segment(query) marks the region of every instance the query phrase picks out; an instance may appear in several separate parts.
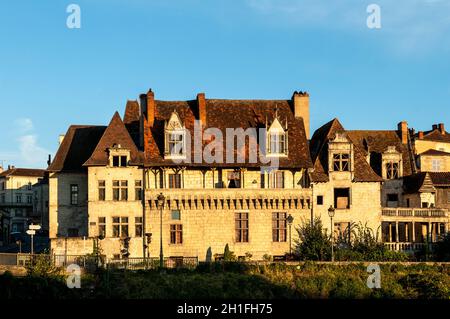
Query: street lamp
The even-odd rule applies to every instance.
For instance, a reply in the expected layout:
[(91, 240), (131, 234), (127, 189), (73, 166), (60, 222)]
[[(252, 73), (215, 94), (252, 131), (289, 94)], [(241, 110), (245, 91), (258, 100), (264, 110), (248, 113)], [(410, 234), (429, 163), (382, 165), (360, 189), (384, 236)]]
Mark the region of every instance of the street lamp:
[(291, 227), (294, 219), (292, 215), (290, 213), (288, 217), (287, 216), (287, 221), (289, 228), (289, 254), (291, 258), (292, 252), (292, 248), (291, 231)]
[(165, 200), (165, 196), (161, 193), (160, 193), (157, 198), (157, 201), (158, 207), (160, 210), (160, 268), (163, 268), (164, 264), (163, 259), (164, 258), (163, 253), (163, 246), (162, 239), (163, 241), (162, 230), (162, 216)]
[(330, 218), (331, 222), (330, 235), (331, 233), (331, 261), (334, 262), (334, 238), (333, 229), (334, 227), (333, 222), (333, 218), (335, 215), (335, 209), (331, 204), (330, 207), (328, 210), (328, 214)]

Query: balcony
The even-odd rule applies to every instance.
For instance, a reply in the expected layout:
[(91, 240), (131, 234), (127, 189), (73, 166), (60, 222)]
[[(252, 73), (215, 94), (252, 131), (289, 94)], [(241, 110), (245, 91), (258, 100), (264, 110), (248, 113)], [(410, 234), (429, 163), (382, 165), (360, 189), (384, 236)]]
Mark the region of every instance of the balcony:
[(449, 217), (448, 211), (447, 209), (429, 208), (382, 208), (382, 217), (408, 217), (429, 218), (444, 218)]
[(167, 208), (172, 209), (269, 209), (310, 209), (312, 201), (312, 193), (311, 189), (247, 189), (235, 188), (231, 189), (223, 188), (215, 189), (154, 189), (146, 190), (146, 198), (150, 203), (150, 209), (157, 209), (157, 197), (161, 192), (166, 198)]

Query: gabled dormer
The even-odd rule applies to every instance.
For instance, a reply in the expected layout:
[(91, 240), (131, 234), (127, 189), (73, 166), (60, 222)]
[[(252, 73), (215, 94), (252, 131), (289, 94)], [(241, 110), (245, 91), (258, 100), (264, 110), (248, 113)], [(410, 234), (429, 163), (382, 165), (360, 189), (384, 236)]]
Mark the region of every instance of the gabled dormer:
[(329, 172), (354, 172), (354, 149), (353, 144), (348, 138), (345, 132), (336, 132), (334, 138), (330, 139), (328, 145), (328, 168)]
[(403, 176), (403, 166), (402, 153), (398, 152), (395, 146), (389, 146), (382, 154), (382, 177), (384, 180), (388, 180), (400, 178)]
[(115, 144), (110, 148), (108, 148), (109, 160), (109, 167), (127, 167), (130, 160), (130, 150), (127, 149), (122, 147), (121, 144)]
[(283, 126), (280, 121), (277, 113), (274, 119), (270, 126), (266, 125), (267, 129), (266, 134), (266, 152), (267, 156), (276, 156), (281, 157), (288, 156), (288, 127), (287, 120), (285, 121), (285, 125)]
[(164, 154), (166, 159), (181, 159), (186, 157), (186, 129), (179, 116), (177, 112), (174, 110), (171, 115), (168, 121), (165, 122), (165, 150)]

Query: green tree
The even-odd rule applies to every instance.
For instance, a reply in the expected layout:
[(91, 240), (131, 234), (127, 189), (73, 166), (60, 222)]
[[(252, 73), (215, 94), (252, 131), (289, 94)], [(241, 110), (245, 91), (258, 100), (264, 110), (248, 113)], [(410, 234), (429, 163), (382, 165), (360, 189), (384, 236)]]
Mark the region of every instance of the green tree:
[(446, 234), (441, 237), (439, 241), (435, 244), (434, 251), (434, 259), (437, 261), (447, 262), (450, 261), (450, 232), (447, 232)]
[(300, 226), (296, 228), (298, 235), (299, 239), (295, 240), (295, 255), (302, 260), (307, 260), (322, 261), (330, 259), (331, 251), (331, 245), (330, 236), (328, 236), (323, 228), (320, 218), (315, 218), (312, 224), (308, 221), (304, 221)]

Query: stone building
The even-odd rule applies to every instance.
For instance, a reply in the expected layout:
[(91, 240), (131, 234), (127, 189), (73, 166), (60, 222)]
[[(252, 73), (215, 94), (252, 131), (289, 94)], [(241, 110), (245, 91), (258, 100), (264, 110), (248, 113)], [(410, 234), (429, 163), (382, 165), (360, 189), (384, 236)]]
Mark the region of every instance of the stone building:
[[(307, 138), (309, 134), (309, 95), (295, 92), (291, 100), (228, 100), (206, 99), (204, 94), (198, 94), (197, 99), (189, 101), (155, 101), (153, 91), (140, 96), (140, 101), (128, 101), (123, 119), (116, 113), (107, 127), (82, 126), (70, 127), (49, 169), (50, 205), (50, 239), (53, 252), (59, 254), (82, 254), (90, 252), (97, 243), (108, 258), (159, 256), (161, 233), (165, 257), (198, 257), (201, 261), (220, 257), (227, 243), (239, 258), (252, 255), (254, 259), (262, 259), (264, 255), (283, 256), (290, 251), (290, 244), (296, 238), (296, 232), (288, 226), (289, 214), (293, 217), (295, 225), (311, 217), (312, 194), (308, 174), (312, 167)], [(162, 193), (165, 197), (165, 204), (162, 210), (162, 221), (156, 197)]]
[[(433, 162), (436, 157), (447, 159), (446, 134), (442, 124), (430, 132), (415, 134), (404, 121), (394, 130), (348, 131), (335, 119), (317, 129), (310, 141), (309, 94), (295, 91), (290, 100), (233, 100), (207, 99), (202, 92), (192, 101), (159, 101), (151, 90), (135, 101), (127, 101), (123, 119), (116, 112), (107, 126), (71, 126), (60, 140), (60, 147), (49, 169), (49, 232), (53, 253), (77, 255), (91, 253), (98, 246), (108, 258), (119, 259), (129, 257), (159, 257), (161, 242), (165, 258), (198, 257), (200, 261), (220, 258), (226, 244), (240, 258), (262, 259), (265, 254), (277, 258), (288, 253), (297, 236), (295, 227), (318, 216), (328, 231), (332, 228), (335, 235), (345, 235), (350, 225), (361, 224), (368, 226), (393, 249), (407, 250), (416, 249), (427, 239), (435, 240), (448, 229), (448, 196), (445, 161), (438, 165)], [(335, 211), (334, 223), (330, 226), (328, 212), (331, 206)], [(157, 203), (160, 193), (164, 196), (163, 208)]]
[(11, 166), (7, 170), (0, 173), (0, 209), (2, 216), (2, 225), (3, 232), (0, 240), (4, 244), (9, 243), (9, 233), (23, 233), (27, 230), (27, 226), (32, 223), (39, 223), (40, 217), (33, 215), (33, 185), (37, 184), (44, 178), (45, 170), (36, 169), (18, 168)]
[(329, 225), (328, 209), (332, 206), (335, 210), (333, 230), (335, 235), (344, 235), (348, 232), (350, 224), (364, 224), (376, 232), (380, 226), (381, 207), (379, 195), (381, 190), (382, 178), (373, 171), (361, 146), (352, 140), (350, 132), (346, 131), (337, 118), (317, 129), (311, 140), (310, 147), (315, 170), (311, 174), (311, 181), (314, 200), (313, 209), (314, 216), (320, 217), (325, 226)]

